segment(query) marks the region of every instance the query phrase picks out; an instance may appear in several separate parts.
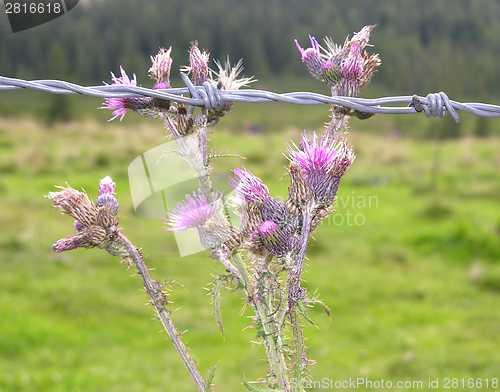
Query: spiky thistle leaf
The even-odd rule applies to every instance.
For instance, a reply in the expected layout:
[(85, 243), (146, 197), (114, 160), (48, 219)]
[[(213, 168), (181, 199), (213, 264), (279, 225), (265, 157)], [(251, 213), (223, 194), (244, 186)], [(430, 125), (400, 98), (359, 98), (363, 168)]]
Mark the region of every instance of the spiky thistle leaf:
[(217, 369), (218, 364), (213, 367), (213, 368), (210, 372), (208, 378), (206, 382), (206, 385), (205, 392), (210, 392), (211, 390), (212, 382), (215, 375), (216, 367)]

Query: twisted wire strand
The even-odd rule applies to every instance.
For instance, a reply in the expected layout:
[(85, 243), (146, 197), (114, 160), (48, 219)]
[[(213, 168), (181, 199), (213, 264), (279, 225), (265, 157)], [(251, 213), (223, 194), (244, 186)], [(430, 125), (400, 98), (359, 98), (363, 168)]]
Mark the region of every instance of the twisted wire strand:
[[(226, 102), (245, 102), (249, 103), (266, 102), (281, 102), (300, 105), (310, 105), (327, 104), (345, 107), (362, 112), (384, 114), (409, 114), (424, 112), (427, 117), (435, 116), (442, 117), (448, 111), (457, 123), (459, 119), (457, 109), (474, 115), (488, 117), (500, 117), (500, 106), (481, 103), (463, 103), (452, 100), (443, 92), (429, 94), (425, 97), (414, 95), (371, 99), (348, 97), (335, 97), (309, 92), (295, 92), (280, 94), (262, 90), (251, 89), (224, 91), (220, 90), (221, 86), (214, 82), (206, 82), (201, 86), (194, 86), (186, 75), (181, 72), (181, 76), (187, 87), (182, 88), (173, 88), (162, 90), (126, 85), (108, 85), (84, 87), (73, 83), (57, 80), (36, 80), (30, 81), (0, 76), (0, 90), (11, 90), (24, 88), (58, 94), (81, 94), (105, 98), (133, 98), (154, 97), (189, 105), (189, 113), (193, 112), (195, 106), (204, 106), (208, 109), (218, 109)], [(383, 106), (407, 104), (406, 107)]]

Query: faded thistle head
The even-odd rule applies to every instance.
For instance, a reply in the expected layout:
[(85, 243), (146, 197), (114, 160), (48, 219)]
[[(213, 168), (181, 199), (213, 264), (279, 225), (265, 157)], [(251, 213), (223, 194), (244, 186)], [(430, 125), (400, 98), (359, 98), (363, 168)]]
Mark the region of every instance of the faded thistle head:
[(208, 66), (210, 54), (204, 50), (202, 51), (199, 49), (197, 41), (193, 41), (190, 48), (189, 53), (189, 66), (184, 66), (181, 70), (187, 73), (191, 78), (192, 83), (195, 85), (202, 85), (209, 77), (209, 73), (210, 71)]
[[(245, 77), (237, 78), (243, 70), (243, 60), (241, 59), (232, 67), (228, 55), (224, 67), (219, 61), (215, 60), (218, 70), (211, 70), (216, 76), (213, 81), (217, 82), (221, 90), (226, 91), (237, 90), (257, 80), (252, 77)], [(231, 101), (225, 101), (221, 108), (216, 110), (214, 109), (209, 110), (208, 115), (208, 124), (213, 125), (217, 124), (221, 117), (227, 115), (235, 103)]]
[(99, 188), (99, 195), (95, 203), (91, 200), (85, 192), (81, 192), (74, 189), (69, 186), (65, 187), (57, 187), (61, 189), (59, 192), (51, 192), (45, 197), (53, 202), (53, 206), (61, 209), (63, 214), (69, 215), (75, 219), (74, 226), (76, 234), (62, 239), (52, 246), (53, 252), (61, 252), (71, 250), (77, 248), (90, 248), (95, 247), (104, 248), (110, 253), (114, 255), (119, 254), (119, 248), (114, 240), (118, 231), (118, 222), (117, 215), (119, 208), (118, 202), (114, 196), (115, 183), (107, 176), (100, 181)]
[(173, 61), (170, 55), (172, 49), (171, 47), (167, 50), (161, 47), (158, 53), (155, 57), (151, 56), (152, 65), (149, 70), (151, 78), (155, 80), (155, 89), (167, 89), (171, 87), (169, 78), (170, 78), (171, 67)]

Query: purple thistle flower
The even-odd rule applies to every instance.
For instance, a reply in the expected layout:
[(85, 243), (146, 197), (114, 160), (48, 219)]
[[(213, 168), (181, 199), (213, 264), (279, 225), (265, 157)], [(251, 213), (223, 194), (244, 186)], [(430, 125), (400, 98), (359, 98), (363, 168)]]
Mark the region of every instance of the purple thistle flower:
[[(335, 44), (330, 38), (325, 38), (326, 49), (320, 46), (314, 38), (310, 36), (311, 44), (311, 48), (303, 49), (295, 39), (296, 45), (302, 55), (302, 60), (306, 65), (311, 75), (315, 78), (324, 82), (331, 88), (333, 96), (342, 96), (361, 97), (361, 88), (367, 85), (380, 62), (378, 55), (363, 55), (363, 50), (368, 44), (370, 33), (376, 25), (370, 25), (364, 27), (360, 32), (355, 34), (351, 40), (347, 39), (343, 46)], [(337, 114), (347, 114), (345, 109), (341, 111), (337, 110)]]
[[(135, 101), (142, 99), (126, 98), (105, 98), (106, 102), (103, 104), (104, 106), (97, 108), (102, 109), (115, 110), (112, 112), (113, 116), (108, 122), (113, 120), (118, 117), (121, 116), (120, 120), (121, 122), (126, 113), (127, 109), (132, 109), (136, 108)], [(122, 66), (120, 66), (120, 69), (122, 76), (117, 78), (111, 71), (112, 80), (113, 80), (112, 85), (124, 85), (137, 86), (136, 76), (133, 73), (133, 80), (131, 80), (125, 72)], [(108, 84), (104, 82), (104, 84)]]
[(112, 193), (105, 193), (100, 195), (99, 195), (96, 200), (96, 206), (102, 207), (102, 206), (107, 208), (112, 214), (116, 216), (118, 214), (119, 210), (119, 204), (117, 200)]
[(287, 147), (288, 159), (299, 164), (302, 169), (304, 174), (307, 175), (313, 172), (321, 172), (327, 174), (333, 162), (336, 152), (333, 148), (333, 143), (329, 145), (325, 145), (323, 142), (323, 137), (321, 137), (321, 142), (318, 142), (318, 138), (315, 132), (313, 132), (313, 141), (308, 140), (306, 133), (304, 132), (302, 140), (298, 148), (294, 143), (292, 148), (287, 142), (286, 147)]
[(348, 147), (346, 139), (342, 140), (336, 145), (338, 137), (331, 143), (325, 143), (323, 136), (319, 142), (317, 135), (313, 132), (313, 139), (311, 142), (304, 133), (302, 141), (298, 147), (294, 144), (295, 150), (287, 143), (287, 151), (291, 164), (298, 164), (306, 178), (307, 183), (312, 191), (316, 202), (320, 205), (327, 205), (334, 200), (337, 192), (340, 179), (352, 163), (355, 158), (352, 147)]
[[(186, 200), (179, 203), (173, 208), (172, 213), (167, 213), (168, 217), (165, 223), (172, 227), (165, 227), (165, 231), (183, 231), (189, 228), (201, 228), (213, 214), (214, 210), (214, 203), (210, 204), (207, 199), (202, 193), (200, 189), (197, 194), (193, 191), (193, 198), (189, 195), (186, 196)], [(216, 195), (216, 199), (219, 200), (220, 196)]]
[(189, 66), (185, 66), (181, 69), (191, 75), (191, 80), (194, 85), (202, 85), (207, 79), (209, 75), (209, 69), (208, 65), (209, 59), (210, 54), (205, 51), (202, 52), (198, 47), (198, 42), (196, 41), (191, 42), (191, 47), (189, 51)]
[(238, 197), (249, 203), (253, 203), (259, 205), (263, 204), (266, 199), (270, 197), (268, 187), (263, 184), (262, 180), (245, 169), (237, 169), (232, 170), (236, 177), (230, 177), (229, 182), (230, 186), (234, 189)]
[(314, 37), (309, 36), (311, 43), (311, 48), (303, 49), (299, 44), (297, 40), (295, 41), (297, 48), (301, 54), (302, 62), (305, 63), (311, 75), (315, 78), (319, 80), (323, 80), (323, 67), (325, 63), (325, 60), (322, 56), (320, 50), (320, 46), (317, 41)]

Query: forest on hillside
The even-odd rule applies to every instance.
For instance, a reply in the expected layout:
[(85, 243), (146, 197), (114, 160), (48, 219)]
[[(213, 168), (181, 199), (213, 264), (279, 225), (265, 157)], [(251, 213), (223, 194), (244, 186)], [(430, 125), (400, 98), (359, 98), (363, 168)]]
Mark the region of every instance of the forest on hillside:
[(109, 78), (109, 70), (117, 73), (121, 64), (129, 74), (137, 73), (140, 84), (148, 86), (147, 71), (150, 65), (150, 55), (155, 54), (159, 47), (173, 46), (174, 70), (186, 64), (189, 41), (198, 40), (201, 47), (210, 52), (213, 58), (223, 60), (230, 54), (232, 63), (244, 58), (245, 76), (255, 75), (260, 81), (276, 76), (301, 78), (308, 75), (293, 41), (297, 38), (302, 46), (308, 46), (309, 34), (321, 41), (327, 35), (339, 44), (367, 24), (379, 24), (372, 32), (370, 51), (379, 52), (383, 64), (373, 81), (389, 90), (402, 94), (422, 94), (442, 90), (453, 96), (476, 96), (495, 95), (500, 89), (500, 0), (423, 0), (419, 1), (321, 0), (209, 0), (87, 0), (82, 2), (66, 15), (44, 25), (14, 34), (10, 30), (6, 15), (0, 18), (0, 75), (32, 79), (41, 78), (56, 78), (82, 83), (98, 83)]

